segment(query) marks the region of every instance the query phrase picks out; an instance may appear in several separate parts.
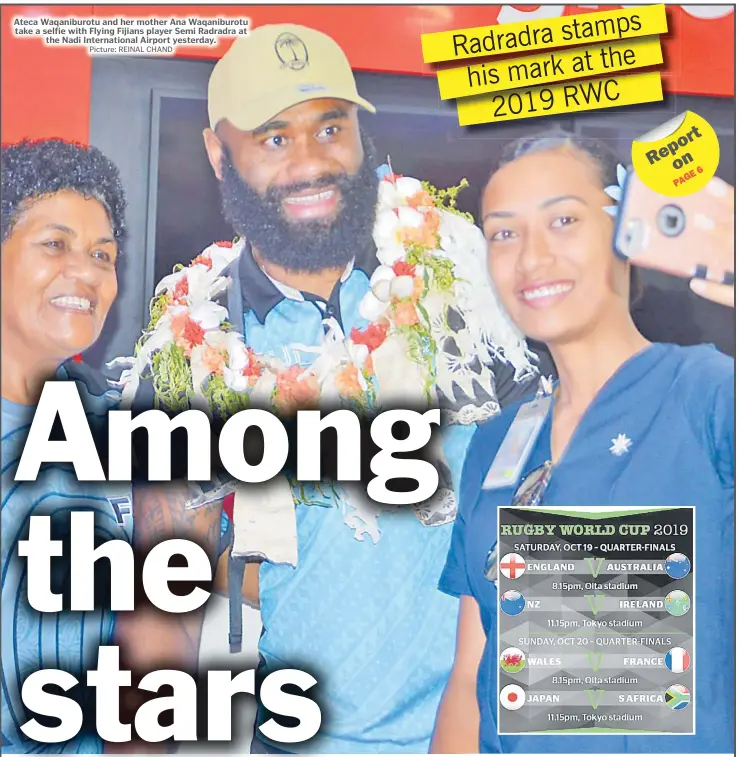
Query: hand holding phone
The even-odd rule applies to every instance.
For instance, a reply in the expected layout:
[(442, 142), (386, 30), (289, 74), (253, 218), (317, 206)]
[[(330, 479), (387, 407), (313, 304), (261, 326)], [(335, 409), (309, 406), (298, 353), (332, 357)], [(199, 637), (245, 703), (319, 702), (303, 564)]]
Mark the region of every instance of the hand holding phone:
[(715, 176), (703, 189), (685, 197), (673, 198), (659, 194), (646, 186), (632, 170), (628, 176), (616, 226), (614, 244), (617, 253), (636, 265), (691, 279), (691, 289), (699, 295), (728, 306), (733, 306), (735, 261), (734, 246), (734, 188)]

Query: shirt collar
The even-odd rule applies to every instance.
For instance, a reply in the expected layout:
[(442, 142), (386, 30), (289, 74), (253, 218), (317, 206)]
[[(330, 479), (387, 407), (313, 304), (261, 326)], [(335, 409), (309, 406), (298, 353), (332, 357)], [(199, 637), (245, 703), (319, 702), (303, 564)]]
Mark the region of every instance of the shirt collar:
[[(308, 299), (313, 300), (317, 299), (314, 295), (310, 295), (276, 280), (267, 274), (253, 256), (251, 246), (247, 241), (239, 259), (239, 276), (241, 287), (244, 312), (252, 310), (260, 322), (264, 323), (267, 316), (272, 309), (285, 299), (302, 302)], [(378, 263), (375, 258), (374, 265), (367, 265), (353, 259), (348, 263), (340, 279), (340, 284), (346, 282), (355, 269), (364, 270), (370, 277)]]

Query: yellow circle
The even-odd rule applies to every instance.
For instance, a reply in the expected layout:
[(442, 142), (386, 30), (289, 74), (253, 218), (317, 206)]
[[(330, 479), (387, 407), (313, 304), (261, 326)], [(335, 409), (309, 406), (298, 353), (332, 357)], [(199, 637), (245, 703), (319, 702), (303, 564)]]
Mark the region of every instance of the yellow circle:
[(676, 197), (689, 195), (703, 188), (715, 174), (719, 161), (719, 139), (711, 126), (705, 119), (690, 111), (686, 111), (632, 143), (632, 161), (636, 174), (649, 188), (662, 195)]

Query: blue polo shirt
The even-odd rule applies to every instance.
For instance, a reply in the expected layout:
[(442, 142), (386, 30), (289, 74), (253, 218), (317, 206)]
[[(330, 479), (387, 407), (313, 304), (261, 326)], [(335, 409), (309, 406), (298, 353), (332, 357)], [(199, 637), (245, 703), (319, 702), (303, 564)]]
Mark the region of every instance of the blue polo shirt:
[[(379, 514), (380, 540), (374, 544), (367, 534), (361, 541), (345, 522), (348, 495), (304, 484), (302, 494), (312, 505), (297, 505), (298, 567), (262, 563), (260, 570), (260, 604), (264, 629), (259, 648), (265, 672), (291, 666), (311, 672), (317, 680), (316, 693), (323, 715), (321, 731), (311, 741), (294, 746), (297, 753), (420, 753), (428, 750), (438, 705), (453, 663), (459, 601), (438, 591), (438, 583), (451, 540), (452, 524), (424, 527), (409, 507)], [(259, 267), (247, 247), (232, 267), (228, 303), (231, 323), (239, 322), (236, 313), (243, 313), (244, 341), (258, 352), (279, 358), (288, 364), (310, 365), (316, 354), (295, 350), (294, 343), (310, 346), (321, 344), (325, 318), (336, 318), (345, 333), (368, 325), (359, 314), (359, 304), (369, 289), (369, 272), (349, 265), (327, 301), (271, 280)], [(457, 426), (447, 429), (446, 453), (453, 479), (459, 479), (464, 452), (475, 426)], [(514, 383), (512, 366), (497, 361), (496, 392), (500, 403), (510, 402), (530, 390), (530, 383)]]
[[(505, 409), (499, 418), (481, 425), (470, 444), (462, 478), (459, 513), (440, 588), (452, 596), (471, 595), (478, 603), (487, 640), (478, 675), (477, 693), (481, 716), (480, 751), (514, 753), (731, 753), (734, 741), (734, 538), (735, 445), (734, 424), (734, 361), (709, 346), (686, 347), (656, 343), (626, 362), (602, 389), (584, 415), (560, 461), (556, 465), (543, 498), (545, 506), (695, 506), (695, 550), (696, 686), (690, 706), (695, 706), (695, 736), (499, 736), (497, 732), (497, 589), (484, 575), (486, 557), (495, 540), (497, 506), (510, 506), (516, 487), (481, 491), (481, 484), (521, 403)], [(550, 460), (551, 408), (523, 474)], [(618, 457), (610, 452), (612, 440), (624, 433), (633, 442), (628, 452)]]

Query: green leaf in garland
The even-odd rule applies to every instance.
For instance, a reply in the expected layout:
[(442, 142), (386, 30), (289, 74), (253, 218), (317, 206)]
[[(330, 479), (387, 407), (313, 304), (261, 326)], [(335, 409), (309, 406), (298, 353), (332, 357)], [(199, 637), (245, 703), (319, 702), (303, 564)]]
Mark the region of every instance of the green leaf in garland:
[(457, 198), (460, 191), (469, 186), (469, 183), (464, 177), (458, 185), (444, 189), (438, 189), (429, 182), (422, 182), (423, 189), (429, 194), (434, 201), (435, 206), (440, 209), (448, 211), (460, 216), (474, 224), (474, 219), (471, 214), (461, 211), (456, 206)]

